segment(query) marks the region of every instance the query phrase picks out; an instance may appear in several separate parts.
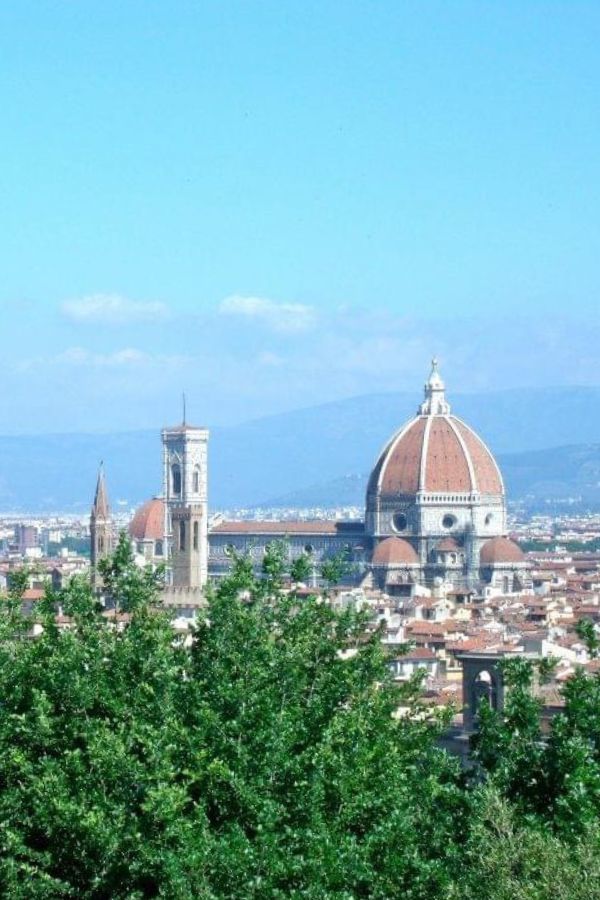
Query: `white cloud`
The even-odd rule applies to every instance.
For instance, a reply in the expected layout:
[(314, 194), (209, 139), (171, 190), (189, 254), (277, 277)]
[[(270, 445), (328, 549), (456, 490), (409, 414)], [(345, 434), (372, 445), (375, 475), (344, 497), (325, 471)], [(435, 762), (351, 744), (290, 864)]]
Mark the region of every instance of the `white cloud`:
[(189, 363), (189, 358), (177, 355), (153, 355), (131, 347), (107, 353), (94, 352), (81, 347), (71, 347), (52, 357), (39, 357), (27, 358), (20, 360), (16, 368), (20, 371), (28, 371), (50, 367), (99, 369), (120, 369), (137, 367), (176, 368)]
[(147, 354), (134, 348), (127, 348), (106, 354), (94, 353), (79, 347), (74, 347), (66, 350), (54, 357), (53, 363), (80, 366), (107, 367), (116, 367), (136, 365), (147, 362), (151, 359)]
[(306, 331), (312, 328), (316, 321), (316, 312), (313, 307), (298, 303), (279, 303), (265, 298), (246, 296), (234, 295), (222, 300), (219, 309), (220, 314), (242, 317), (261, 322), (274, 331), (282, 333), (296, 333)]
[(66, 317), (81, 323), (119, 325), (134, 322), (148, 322), (165, 320), (169, 315), (169, 309), (166, 304), (156, 301), (137, 301), (115, 294), (93, 294), (81, 298), (65, 301), (61, 306), (61, 310)]
[(279, 367), (285, 364), (285, 359), (279, 355), (270, 351), (264, 351), (258, 355), (258, 362), (261, 366), (274, 367)]

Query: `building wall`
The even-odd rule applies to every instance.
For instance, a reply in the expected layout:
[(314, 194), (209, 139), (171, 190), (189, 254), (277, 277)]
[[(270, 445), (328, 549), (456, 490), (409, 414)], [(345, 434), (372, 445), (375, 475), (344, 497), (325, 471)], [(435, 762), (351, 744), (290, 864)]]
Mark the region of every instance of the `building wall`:
[(323, 561), (345, 551), (350, 563), (364, 568), (364, 531), (332, 534), (307, 533), (291, 534), (285, 531), (285, 522), (281, 522), (282, 531), (265, 533), (258, 530), (241, 534), (236, 532), (216, 531), (209, 533), (209, 575), (213, 577), (227, 574), (230, 567), (232, 554), (249, 555), (257, 569), (261, 567), (262, 560), (269, 544), (276, 540), (284, 541), (289, 549), (289, 559), (292, 560), (304, 554), (309, 555), (317, 570)]

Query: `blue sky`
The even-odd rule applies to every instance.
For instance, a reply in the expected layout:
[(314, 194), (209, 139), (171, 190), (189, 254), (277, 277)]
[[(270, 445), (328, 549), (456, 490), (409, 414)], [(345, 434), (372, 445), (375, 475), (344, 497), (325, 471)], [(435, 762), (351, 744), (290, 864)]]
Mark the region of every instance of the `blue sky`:
[(448, 2), (265, 0), (198, 2), (51, 2), (21, 0), (0, 6), (0, 113), (3, 131), (0, 176), (0, 304), (3, 338), (0, 413), (3, 432), (153, 427), (171, 416), (185, 387), (196, 419), (222, 423), (369, 391), (413, 389), (418, 396), (431, 353), (440, 354), (448, 382), (458, 390), (567, 383), (599, 384), (600, 183), (600, 4), (593, 2)]

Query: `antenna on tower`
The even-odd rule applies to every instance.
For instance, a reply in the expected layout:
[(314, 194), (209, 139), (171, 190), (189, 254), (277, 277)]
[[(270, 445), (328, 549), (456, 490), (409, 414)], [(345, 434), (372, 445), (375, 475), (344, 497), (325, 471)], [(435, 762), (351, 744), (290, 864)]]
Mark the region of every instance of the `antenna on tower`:
[(182, 398), (183, 416), (182, 423), (185, 427), (186, 423), (186, 396), (184, 391), (182, 394)]

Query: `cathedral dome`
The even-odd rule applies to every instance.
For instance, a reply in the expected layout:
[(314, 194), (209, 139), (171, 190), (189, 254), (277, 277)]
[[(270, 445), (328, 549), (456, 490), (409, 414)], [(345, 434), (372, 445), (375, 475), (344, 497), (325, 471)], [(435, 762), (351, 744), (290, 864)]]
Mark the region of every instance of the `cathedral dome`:
[(439, 542), (436, 546), (436, 552), (456, 552), (461, 550), (460, 546), (454, 538), (450, 537), (446, 537)]
[(525, 555), (519, 546), (514, 542), (508, 538), (499, 536), (489, 540), (484, 543), (480, 552), (480, 564), (483, 566), (498, 564), (508, 564), (525, 562)]
[(372, 565), (377, 566), (402, 565), (419, 565), (419, 558), (417, 553), (411, 544), (406, 540), (396, 537), (388, 537), (379, 543), (374, 552), (372, 559)]
[(137, 541), (162, 541), (164, 537), (165, 523), (165, 505), (162, 499), (158, 498), (153, 498), (145, 503), (138, 509), (129, 525), (129, 534), (131, 538)]
[(450, 414), (450, 408), (445, 398), (445, 388), (434, 359), (431, 375), (425, 387), (425, 399), (416, 416), (395, 434), (381, 453), (369, 480), (368, 494), (384, 496), (427, 494), (474, 494), (498, 497), (504, 494), (502, 478), (493, 456), (482, 440), (462, 420)]

